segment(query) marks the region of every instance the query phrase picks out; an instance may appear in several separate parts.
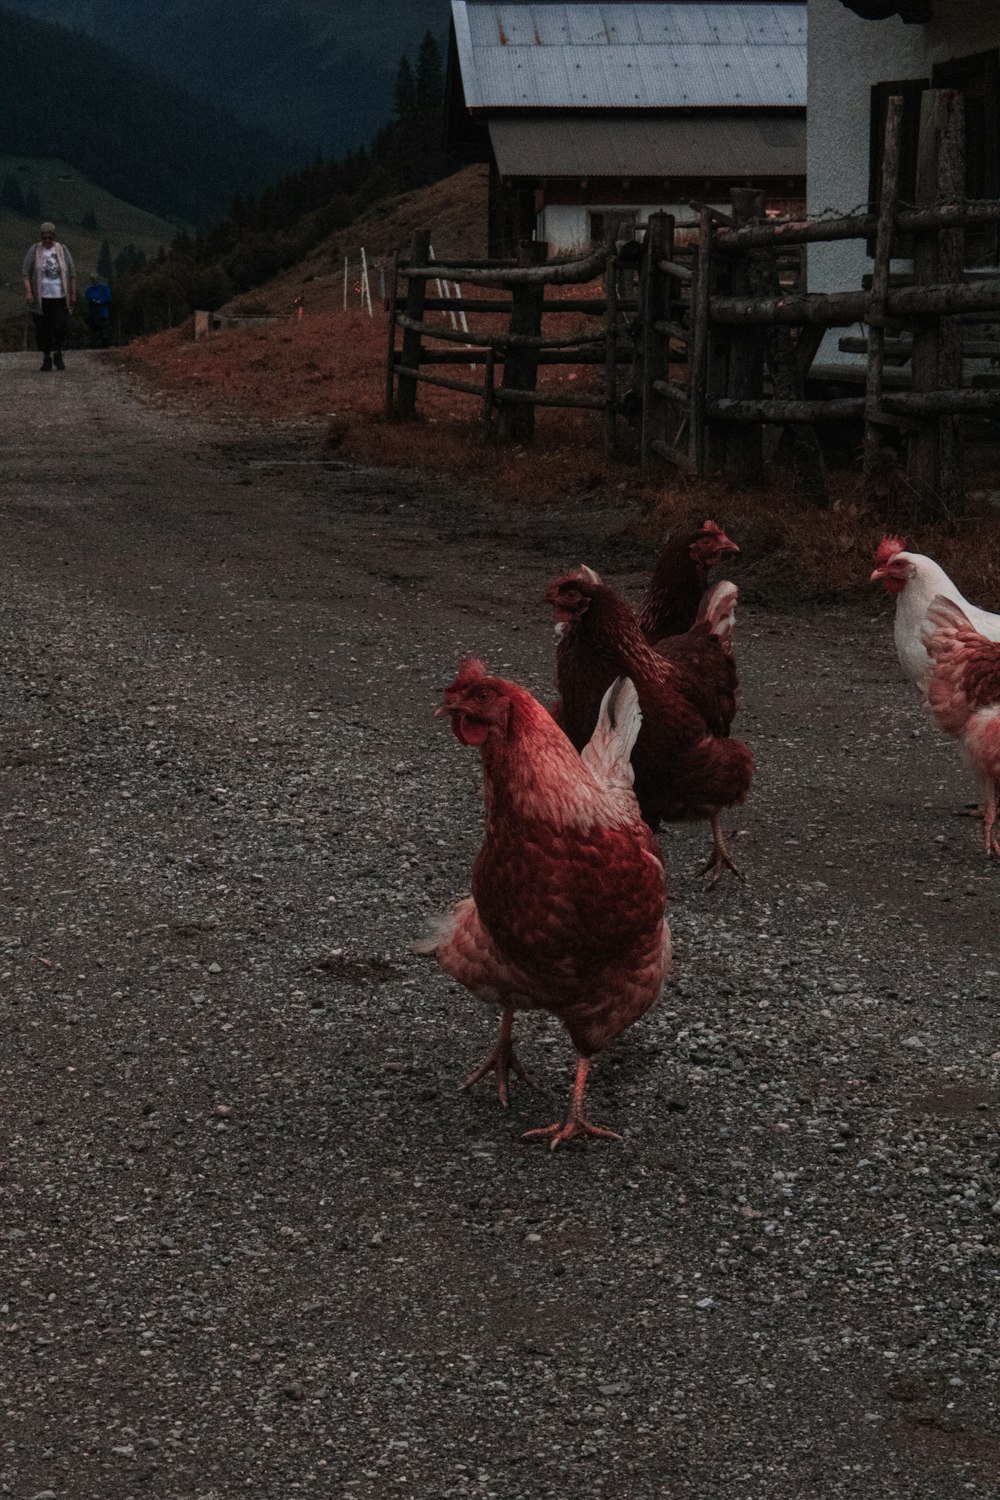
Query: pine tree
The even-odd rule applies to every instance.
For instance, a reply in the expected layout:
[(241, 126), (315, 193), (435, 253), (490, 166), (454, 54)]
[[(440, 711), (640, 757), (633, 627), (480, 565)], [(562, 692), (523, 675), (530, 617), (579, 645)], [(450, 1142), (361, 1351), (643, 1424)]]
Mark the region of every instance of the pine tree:
[(24, 197), (25, 208), (24, 211), (26, 216), (36, 220), (41, 217), (41, 203), (38, 194), (33, 188), (29, 188)]
[(415, 85), (416, 109), (421, 112), (432, 112), (440, 109), (443, 102), (444, 86), (444, 74), (440, 49), (432, 33), (427, 30), (418, 50)]
[(85, 212), (80, 221), (81, 227), (90, 231), (96, 231), (98, 227), (96, 216), (93, 209), (91, 208)]
[(416, 88), (413, 72), (408, 58), (404, 55), (399, 62), (395, 84), (394, 111), (397, 117), (402, 120), (412, 117), (416, 110)]
[(98, 276), (110, 281), (114, 273), (114, 268), (108, 240), (106, 238), (102, 243), (97, 259), (96, 268)]

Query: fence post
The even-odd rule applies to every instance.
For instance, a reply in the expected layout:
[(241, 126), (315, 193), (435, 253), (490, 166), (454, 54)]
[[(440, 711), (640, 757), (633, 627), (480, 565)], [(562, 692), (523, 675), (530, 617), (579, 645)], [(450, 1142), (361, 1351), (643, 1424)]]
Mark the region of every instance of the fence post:
[(882, 394), (886, 314), (885, 307), (888, 290), (899, 186), (900, 144), (903, 101), (901, 96), (893, 95), (888, 99), (883, 151), (882, 167), (870, 305), (867, 317), (867, 359), (863, 461), (865, 489), (872, 498), (881, 443)]
[[(730, 335), (725, 384), (726, 396), (738, 400), (757, 400), (763, 396), (763, 365), (764, 343), (756, 329), (732, 329)], [(726, 469), (730, 478), (740, 484), (759, 486), (763, 481), (763, 437), (761, 426), (741, 422), (735, 425), (725, 440)], [(738, 188), (731, 190), (732, 217), (735, 228), (764, 218), (764, 194), (758, 190)], [(752, 292), (748, 255), (744, 252), (737, 257), (731, 271), (730, 295), (747, 296)]]
[(712, 220), (709, 206), (702, 204), (699, 213), (699, 237), (691, 305), (692, 339), (689, 358), (689, 425), (688, 440), (691, 472), (698, 477), (704, 476), (707, 461), (705, 412), (708, 389), (709, 355), (709, 306), (712, 289)]
[(615, 244), (608, 244), (604, 276), (605, 296), (605, 375), (604, 450), (606, 458), (613, 459), (616, 455), (617, 385), (617, 331), (618, 309), (617, 281), (618, 271)]
[[(916, 197), (917, 208), (964, 197), (965, 186), (963, 97), (958, 91), (926, 90), (922, 97), (917, 166)], [(931, 514), (935, 503), (947, 514), (956, 514), (964, 507), (959, 416), (929, 417), (909, 439), (907, 471), (921, 509)], [(915, 321), (911, 361), (913, 392), (960, 388), (962, 372), (961, 326), (958, 319), (941, 316)], [(961, 281), (964, 256), (963, 230), (933, 231), (919, 233), (912, 258), (917, 285)]]
[[(530, 443), (534, 428), (534, 405), (529, 402), (502, 403), (503, 390), (534, 391), (536, 387), (538, 363), (538, 351), (514, 345), (506, 351), (501, 386), (499, 394), (501, 404), (498, 437), (501, 442)], [(540, 338), (545, 284), (539, 283), (513, 286), (509, 333)], [(543, 264), (549, 255), (547, 242), (522, 240), (518, 244), (518, 265), (528, 267)]]
[(394, 408), (395, 352), (395, 343), (397, 310), (396, 303), (398, 291), (398, 249), (393, 255), (389, 287), (388, 310), (386, 387), (385, 392), (385, 415), (391, 418)]
[[(397, 388), (394, 412), (396, 416), (405, 417), (414, 416), (416, 405), (417, 379), (413, 376), (400, 373), (397, 379)], [(407, 317), (422, 322), (426, 295), (426, 279), (422, 276), (412, 277), (408, 278), (406, 306), (405, 310)], [(405, 328), (399, 364), (414, 369), (419, 369), (421, 354), (421, 333)], [(430, 230), (417, 230), (413, 233), (410, 254), (410, 265), (426, 266), (429, 258)]]
[(485, 436), (489, 440), (491, 433), (493, 414), (495, 407), (495, 377), (496, 351), (495, 347), (489, 346), (486, 352), (484, 374), (484, 401), (483, 424)]
[(640, 447), (642, 472), (648, 472), (652, 464), (653, 454), (652, 443), (657, 439), (667, 441), (667, 401), (655, 388), (655, 380), (669, 381), (669, 334), (656, 326), (670, 322), (671, 277), (660, 269), (660, 261), (673, 261), (675, 217), (662, 212), (650, 214), (647, 222), (640, 292), (641, 342), (641, 426)]

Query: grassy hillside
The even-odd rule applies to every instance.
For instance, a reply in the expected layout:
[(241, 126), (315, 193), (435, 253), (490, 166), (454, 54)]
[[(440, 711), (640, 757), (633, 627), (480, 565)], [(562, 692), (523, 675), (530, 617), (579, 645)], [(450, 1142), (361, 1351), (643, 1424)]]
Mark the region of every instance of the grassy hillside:
[[(94, 267), (102, 242), (107, 238), (113, 258), (129, 243), (150, 257), (157, 253), (161, 245), (169, 245), (176, 232), (174, 226), (113, 196), (61, 161), (0, 155), (0, 181), (13, 174), (25, 193), (32, 189), (37, 193), (42, 209), (37, 221), (20, 217), (0, 209), (0, 319), (22, 310), (24, 303), (20, 280), (21, 263), (28, 246), (38, 238), (38, 223), (45, 218), (57, 223), (57, 236), (67, 245), (73, 255), (82, 289)], [(81, 228), (81, 218), (92, 212), (97, 223), (97, 230)]]

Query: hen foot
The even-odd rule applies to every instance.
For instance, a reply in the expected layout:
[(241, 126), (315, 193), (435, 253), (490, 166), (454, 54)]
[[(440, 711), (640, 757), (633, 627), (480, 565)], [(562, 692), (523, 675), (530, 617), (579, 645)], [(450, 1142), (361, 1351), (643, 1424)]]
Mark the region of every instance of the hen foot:
[(512, 1039), (513, 1011), (504, 1011), (497, 1041), (484, 1060), (458, 1085), (461, 1091), (467, 1090), (491, 1072), (496, 1072), (498, 1083), (498, 1098), (502, 1107), (508, 1107), (509, 1099), (508, 1081), (510, 1072), (530, 1086), (534, 1081), (519, 1060), (514, 1050)]
[(735, 864), (727, 851), (716, 849), (700, 868), (698, 874), (706, 879), (707, 888), (711, 889), (715, 886), (725, 870), (729, 869), (739, 880), (744, 878), (742, 872)]
[(743, 878), (742, 873), (730, 856), (719, 816), (715, 815), (711, 819), (714, 847), (712, 853), (699, 870), (699, 875), (707, 878), (708, 889), (714, 888), (724, 871), (728, 869), (739, 879)]
[(622, 1141), (623, 1137), (618, 1133), (611, 1130), (594, 1124), (582, 1116), (571, 1116), (564, 1121), (555, 1123), (547, 1127), (536, 1128), (523, 1133), (521, 1139), (526, 1140), (536, 1138), (551, 1137), (549, 1149), (554, 1150), (562, 1143), (579, 1135), (590, 1135), (598, 1138)]
[(578, 1054), (576, 1072), (569, 1109), (565, 1120), (546, 1127), (537, 1128), (523, 1133), (522, 1139), (551, 1137), (549, 1150), (554, 1150), (562, 1143), (578, 1135), (589, 1135), (604, 1139), (623, 1140), (619, 1134), (603, 1127), (595, 1125), (584, 1117), (583, 1104), (590, 1063), (590, 1059)]

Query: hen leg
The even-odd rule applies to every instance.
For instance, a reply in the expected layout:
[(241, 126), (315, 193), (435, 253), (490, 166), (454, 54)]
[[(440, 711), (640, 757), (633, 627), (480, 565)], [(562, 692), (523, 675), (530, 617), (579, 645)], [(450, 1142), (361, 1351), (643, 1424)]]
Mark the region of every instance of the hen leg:
[(699, 874), (707, 877), (709, 888), (714, 887), (723, 872), (727, 868), (739, 878), (743, 876), (731, 858), (726, 843), (720, 814), (714, 813), (710, 818), (714, 846), (712, 854), (701, 868)]
[(533, 1081), (520, 1062), (514, 1050), (512, 1040), (514, 1009), (505, 1007), (502, 1013), (499, 1033), (495, 1045), (483, 1061), (459, 1086), (461, 1090), (467, 1090), (492, 1071), (497, 1073), (499, 1101), (505, 1109), (508, 1105), (509, 1099), (508, 1080), (511, 1070), (519, 1078), (530, 1085)]
[(552, 1125), (523, 1132), (522, 1139), (550, 1137), (550, 1149), (554, 1150), (559, 1145), (577, 1135), (584, 1134), (606, 1139), (621, 1140), (621, 1136), (615, 1132), (593, 1124), (583, 1115), (583, 1102), (587, 1079), (591, 1063), (589, 1058), (578, 1055), (576, 1073), (571, 1096), (570, 1107), (565, 1120)]
[(994, 831), (997, 818), (997, 806), (996, 785), (991, 783), (984, 801), (983, 815), (984, 819), (984, 831), (985, 851), (988, 858), (994, 853), (1000, 854), (1000, 836)]

